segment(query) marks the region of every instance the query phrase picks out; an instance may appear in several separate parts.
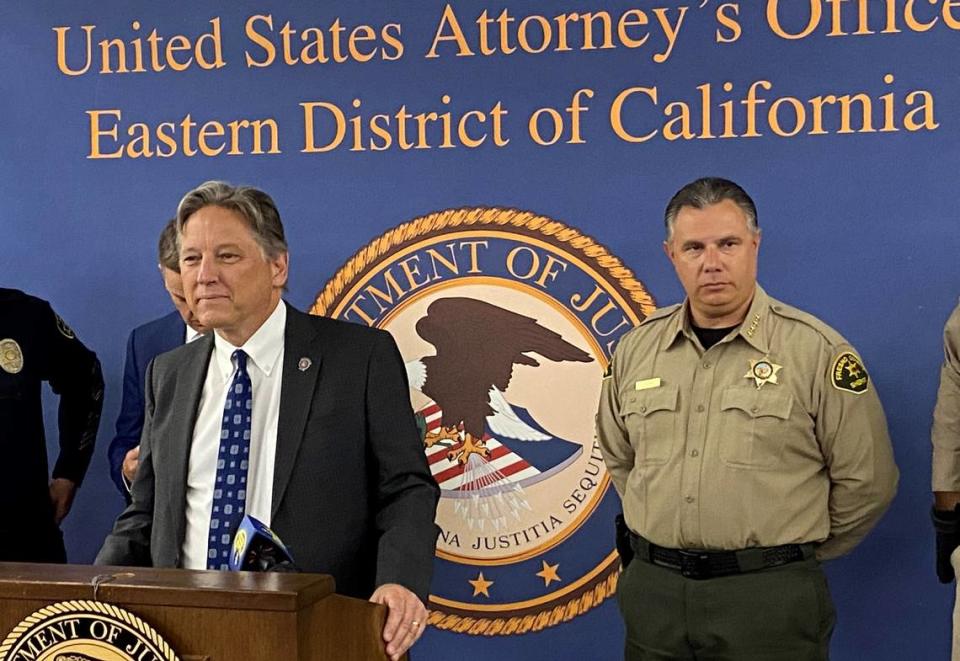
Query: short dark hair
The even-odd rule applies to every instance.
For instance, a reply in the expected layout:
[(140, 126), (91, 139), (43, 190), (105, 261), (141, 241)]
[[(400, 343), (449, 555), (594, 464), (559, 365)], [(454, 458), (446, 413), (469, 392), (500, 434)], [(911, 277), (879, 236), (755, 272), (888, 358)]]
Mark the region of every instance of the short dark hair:
[(757, 233), (759, 229), (756, 207), (752, 199), (741, 186), (732, 181), (717, 177), (703, 177), (685, 185), (672, 197), (665, 210), (664, 219), (667, 241), (672, 237), (673, 229), (679, 211), (684, 207), (692, 207), (700, 209), (728, 200), (732, 201), (745, 213), (748, 227), (752, 232)]
[(234, 186), (222, 181), (208, 181), (188, 192), (179, 203), (176, 220), (178, 235), (182, 235), (185, 224), (190, 216), (206, 206), (216, 206), (236, 212), (247, 222), (264, 256), (269, 259), (273, 259), (288, 251), (283, 227), (277, 207), (271, 197), (266, 193), (256, 188), (243, 186)]
[(160, 234), (158, 246), (158, 261), (161, 266), (179, 273), (180, 272), (179, 259), (179, 254), (177, 240), (177, 226), (175, 218), (168, 221)]

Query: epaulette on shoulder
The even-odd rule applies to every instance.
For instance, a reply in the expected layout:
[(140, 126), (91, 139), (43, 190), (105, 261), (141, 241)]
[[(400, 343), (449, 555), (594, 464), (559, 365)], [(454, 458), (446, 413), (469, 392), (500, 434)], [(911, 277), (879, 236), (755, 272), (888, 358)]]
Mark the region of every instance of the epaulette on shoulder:
[(673, 313), (682, 305), (680, 304), (674, 304), (672, 305), (658, 308), (650, 314), (641, 322), (641, 326), (649, 323), (669, 317)]
[(787, 319), (798, 322), (810, 328), (822, 336), (829, 345), (836, 346), (848, 344), (841, 334), (827, 324), (811, 314), (779, 301), (771, 301), (771, 309), (774, 314)]

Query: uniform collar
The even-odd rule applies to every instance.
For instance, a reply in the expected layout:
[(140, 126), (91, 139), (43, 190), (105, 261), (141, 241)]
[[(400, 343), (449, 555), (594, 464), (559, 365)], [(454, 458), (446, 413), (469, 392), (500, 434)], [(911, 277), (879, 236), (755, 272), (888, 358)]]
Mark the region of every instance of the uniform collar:
[[(760, 352), (766, 354), (769, 350), (767, 325), (766, 320), (769, 315), (771, 300), (758, 282), (755, 286), (753, 299), (745, 317), (735, 333)], [(667, 330), (661, 340), (661, 350), (665, 350), (674, 345), (678, 337), (683, 336), (691, 342), (696, 342), (695, 335), (690, 323), (689, 306), (689, 300), (685, 299), (683, 303), (671, 316)]]
[(232, 360), (233, 351), (241, 347), (250, 359), (268, 378), (277, 364), (279, 356), (284, 345), (284, 334), (286, 323), (286, 305), (280, 300), (275, 309), (257, 331), (240, 347), (236, 347), (216, 333), (214, 333), (215, 348), (214, 352), (217, 368), (223, 375), (225, 381), (232, 373), (234, 368)]
[(692, 340), (692, 332), (687, 321), (689, 317), (688, 310), (688, 300), (685, 299), (683, 303), (670, 316), (667, 329), (662, 337), (660, 349), (665, 350), (674, 345), (678, 338), (682, 335)]
[(754, 296), (750, 307), (742, 323), (739, 328), (738, 333), (746, 342), (765, 355), (769, 352), (768, 321), (771, 305), (771, 299), (759, 284), (756, 284)]

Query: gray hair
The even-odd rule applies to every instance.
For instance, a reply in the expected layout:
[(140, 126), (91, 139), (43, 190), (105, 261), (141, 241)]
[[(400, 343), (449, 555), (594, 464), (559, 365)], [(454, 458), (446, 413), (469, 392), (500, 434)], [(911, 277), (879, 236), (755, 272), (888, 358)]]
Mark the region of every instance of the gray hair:
[(180, 272), (178, 243), (177, 232), (177, 223), (175, 218), (168, 220), (160, 235), (158, 245), (158, 263), (163, 267), (178, 273)]
[(269, 259), (273, 259), (288, 251), (282, 224), (276, 205), (270, 196), (264, 192), (252, 187), (234, 186), (222, 181), (207, 181), (189, 192), (183, 197), (178, 206), (176, 220), (178, 235), (178, 241), (190, 216), (204, 207), (215, 206), (236, 212), (247, 222), (264, 256)]
[(755, 234), (759, 232), (756, 206), (750, 196), (738, 184), (726, 179), (715, 177), (704, 177), (696, 180), (684, 186), (672, 197), (665, 210), (664, 220), (667, 240), (672, 238), (675, 223), (678, 214), (683, 207), (691, 207), (701, 209), (728, 200), (734, 202), (745, 214), (748, 228)]

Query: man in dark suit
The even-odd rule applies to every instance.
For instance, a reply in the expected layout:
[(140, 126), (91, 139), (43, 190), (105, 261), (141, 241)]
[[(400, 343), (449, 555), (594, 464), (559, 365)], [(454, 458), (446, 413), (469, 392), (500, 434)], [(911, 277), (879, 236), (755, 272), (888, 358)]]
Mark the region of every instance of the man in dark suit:
[(171, 219), (161, 232), (158, 248), (158, 264), (165, 287), (176, 309), (171, 313), (135, 328), (129, 336), (124, 371), (122, 405), (116, 424), (116, 434), (108, 449), (111, 477), (129, 505), (130, 500), (129, 491), (137, 467), (140, 437), (144, 418), (144, 380), (147, 366), (157, 355), (173, 349), (207, 332), (187, 305), (181, 280), (177, 246), (176, 219)]
[(121, 514), (97, 557), (98, 564), (223, 568), (237, 523), (245, 512), (267, 524), (284, 540), (301, 569), (332, 574), (340, 592), (387, 605), (388, 615), (383, 634), (388, 656), (397, 659), (422, 635), (437, 533), (434, 517), (439, 491), (428, 469), (413, 415), (402, 359), (389, 333), (301, 313), (280, 300), (289, 273), (287, 248), (279, 215), (271, 198), (261, 191), (210, 181), (184, 196), (177, 213), (181, 270), (186, 299), (202, 323), (216, 330), (202, 339), (157, 357), (146, 372), (146, 410), (139, 469), (133, 484), (131, 505)]

